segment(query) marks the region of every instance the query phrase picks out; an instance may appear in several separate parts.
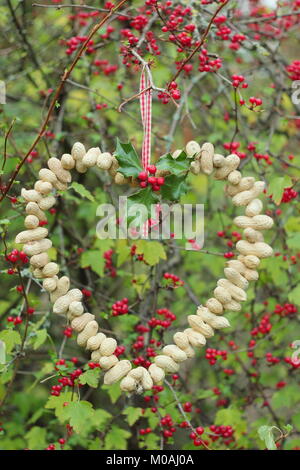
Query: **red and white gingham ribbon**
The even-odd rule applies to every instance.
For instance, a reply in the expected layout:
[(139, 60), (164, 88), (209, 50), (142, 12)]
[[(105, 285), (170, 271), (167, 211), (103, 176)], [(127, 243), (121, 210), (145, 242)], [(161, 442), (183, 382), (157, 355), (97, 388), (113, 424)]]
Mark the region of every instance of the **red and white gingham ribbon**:
[[(145, 77), (145, 70), (144, 66), (141, 73), (140, 84), (140, 104), (143, 127), (144, 135), (143, 133), (142, 156), (142, 165), (145, 170), (150, 163), (151, 157), (151, 136), (152, 114), (152, 88), (147, 89), (150, 85), (149, 79)], [(141, 92), (146, 89), (148, 90), (142, 93)]]

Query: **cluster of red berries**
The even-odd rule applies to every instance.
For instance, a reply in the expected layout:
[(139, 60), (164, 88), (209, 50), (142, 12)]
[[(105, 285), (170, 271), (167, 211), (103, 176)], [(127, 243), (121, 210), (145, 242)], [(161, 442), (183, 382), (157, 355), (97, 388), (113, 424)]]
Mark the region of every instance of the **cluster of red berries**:
[(136, 259), (136, 260), (140, 261), (144, 261), (144, 257), (143, 254), (140, 254), (136, 255), (136, 251), (137, 247), (134, 243), (131, 247), (130, 255)]
[(15, 326), (22, 323), (23, 321), (22, 317), (18, 315), (19, 316), (9, 316), (7, 317), (7, 321), (14, 324), (14, 326)]
[(197, 447), (204, 445), (208, 446), (207, 445), (210, 443), (206, 440), (204, 440), (199, 437), (204, 433), (204, 428), (201, 426), (199, 426), (195, 428), (195, 431), (192, 431), (189, 435), (189, 437), (192, 441), (193, 439), (193, 444)]
[(113, 262), (112, 257), (114, 252), (113, 249), (108, 249), (110, 250), (105, 251), (103, 255), (103, 257), (105, 260), (105, 268), (108, 272), (110, 277), (114, 278), (117, 274), (117, 272), (113, 264)]
[(289, 357), (285, 357), (284, 360), (285, 362), (293, 367), (293, 369), (297, 369), (300, 368), (300, 361), (299, 357), (297, 358)]
[[(75, 384), (79, 387), (83, 386), (78, 382), (79, 376), (83, 373), (83, 369), (77, 368), (58, 378), (59, 384), (51, 386), (51, 395), (56, 396), (60, 396), (61, 391), (65, 387), (70, 387), (74, 388)], [(66, 362), (65, 358), (56, 361), (55, 369), (61, 372), (73, 366), (78, 362), (78, 358), (72, 358), (71, 361)]]
[(160, 326), (166, 329), (167, 328), (171, 327), (172, 322), (176, 320), (176, 315), (168, 309), (166, 308), (161, 308), (163, 309), (158, 309), (156, 312), (157, 314), (164, 317), (164, 321), (158, 318), (152, 317), (149, 321), (148, 319), (148, 324), (150, 328), (154, 328)]
[(271, 330), (272, 329), (272, 325), (270, 322), (270, 314), (265, 314), (262, 318), (258, 326), (252, 329), (250, 333), (252, 337), (253, 336), (257, 336), (260, 332), (260, 334), (264, 335), (268, 334)]
[[(138, 37), (134, 35), (130, 29), (121, 29), (120, 33), (122, 37), (128, 39), (129, 44), (130, 46), (134, 46), (138, 43), (139, 39)], [(122, 47), (122, 45), (120, 49), (122, 55), (124, 56), (123, 62), (125, 65), (129, 65), (128, 58), (132, 56), (128, 56), (128, 51), (126, 47)]]
[(217, 361), (218, 357), (220, 357), (224, 360), (228, 359), (227, 358), (227, 351), (225, 350), (219, 350), (212, 348), (207, 348), (206, 351), (205, 357), (208, 361), (210, 365), (214, 365)]
[(161, 418), (160, 423), (163, 429), (162, 434), (165, 439), (172, 438), (173, 435), (176, 431), (177, 430), (175, 426), (171, 416), (168, 414)]
[[(15, 316), (9, 316), (8, 315), (7, 320), (9, 323), (13, 323), (14, 325), (15, 326), (22, 323), (23, 321), (22, 317), (19, 315)], [(28, 307), (26, 311), (27, 315), (32, 315), (34, 313), (35, 309), (31, 307)], [(22, 287), (21, 285), (20, 287)]]
[[(29, 156), (26, 161), (28, 163), (32, 163), (34, 159), (39, 157), (38, 151), (36, 150), (34, 150), (30, 152)], [(48, 96), (53, 90), (52, 89), (49, 89), (47, 92)], [(51, 92), (49, 91), (51, 90)]]
[(172, 81), (168, 86), (168, 90), (171, 96), (174, 100), (176, 100), (180, 99), (181, 95), (180, 91), (176, 82), (174, 81)]
[(147, 359), (140, 355), (133, 360), (133, 364), (137, 366), (141, 366), (147, 368), (151, 365), (151, 362)]
[[(155, 165), (148, 165), (147, 167), (147, 171), (143, 171), (139, 173), (138, 178), (141, 182), (139, 184), (141, 188), (146, 188), (149, 183), (152, 187), (152, 191), (159, 191), (164, 183), (165, 181), (164, 177), (157, 177), (153, 176), (156, 174), (157, 169)], [(151, 176), (147, 175), (149, 173)]]
[(298, 197), (298, 192), (296, 191), (291, 187), (289, 188), (285, 188), (284, 191), (282, 198), (281, 203), (287, 203), (294, 199)]
[(139, 431), (139, 435), (144, 436), (142, 435), (146, 435), (152, 432), (152, 430), (149, 426), (148, 428), (141, 428)]
[(294, 60), (291, 64), (286, 67), (286, 69), (289, 74), (289, 78), (292, 80), (300, 80), (300, 60)]
[(240, 159), (244, 159), (247, 156), (245, 152), (242, 152), (237, 149), (241, 146), (240, 142), (232, 141), (234, 142), (225, 142), (223, 145), (224, 149), (229, 150), (231, 154), (232, 153), (238, 155)]
[(66, 327), (63, 332), (64, 336), (68, 337), (66, 338), (71, 338), (72, 336), (73, 331), (71, 327)]
[(280, 360), (278, 357), (272, 356), (274, 355), (270, 352), (267, 352), (265, 356), (268, 363), (272, 364), (275, 365), (273, 364), (277, 364), (281, 361)]
[(238, 88), (241, 84), (243, 89), (248, 88), (248, 83), (245, 82), (245, 77), (242, 75), (237, 75), (235, 74), (231, 76), (232, 84), (232, 85), (234, 88)]
[(116, 302), (112, 305), (112, 314), (113, 316), (117, 316), (127, 314), (129, 310), (128, 307), (128, 298), (124, 298)]
[(25, 264), (29, 261), (28, 257), (25, 252), (17, 250), (18, 249), (13, 249), (10, 253), (6, 255), (6, 260), (14, 265), (14, 268), (10, 268), (7, 270), (7, 274), (14, 274), (16, 271), (15, 267), (20, 266)]
[(233, 439), (229, 439), (233, 436), (234, 431), (232, 427), (233, 426), (226, 425), (228, 426), (222, 425), (218, 426), (216, 425), (212, 425), (209, 427), (210, 431), (214, 434), (210, 434), (210, 438), (213, 442), (219, 439), (219, 438), (223, 438), (225, 441), (224, 443), (228, 445), (231, 442), (233, 442)]
[[(73, 36), (68, 40), (64, 43), (68, 46), (65, 52), (66, 52), (67, 55), (71, 55), (73, 52), (77, 50), (77, 48), (87, 40), (87, 36)], [(88, 45), (86, 49), (86, 54), (91, 54), (95, 52), (94, 44), (94, 40), (90, 39), (92, 40), (89, 40)]]
[(96, 75), (99, 75), (100, 71), (105, 75), (108, 76), (115, 73), (118, 69), (118, 66), (113, 64), (110, 64), (108, 60), (104, 59), (95, 59), (93, 63), (94, 66), (97, 67), (97, 70), (93, 72), (95, 76)]
[(283, 317), (293, 315), (297, 313), (298, 313), (298, 311), (297, 307), (293, 304), (289, 303), (286, 303), (283, 305), (278, 304), (275, 306), (274, 313)]
[(201, 72), (215, 72), (221, 68), (222, 66), (222, 62), (221, 58), (213, 58), (215, 59), (210, 58), (207, 49), (203, 48), (200, 53), (198, 57), (199, 61), (199, 65), (198, 70)]
[[(177, 275), (170, 273), (167, 272), (163, 274), (163, 278), (169, 282), (170, 280), (171, 287), (174, 288), (180, 287), (184, 285), (184, 281), (180, 279)], [(170, 285), (167, 286), (170, 287)]]
[(258, 106), (261, 106), (263, 102), (262, 103), (262, 99), (254, 97), (250, 97), (249, 100), (252, 109)]
[(146, 39), (147, 43), (146, 47), (147, 51), (148, 51), (154, 55), (160, 55), (161, 53), (160, 49), (159, 51), (159, 47), (157, 44), (156, 39), (153, 32), (152, 31), (148, 31), (146, 34)]
[(132, 28), (138, 30), (136, 31), (141, 31), (147, 26), (148, 22), (148, 18), (144, 15), (137, 15), (131, 20), (130, 25)]
[(255, 152), (253, 156), (258, 161), (265, 161), (268, 165), (272, 165), (273, 163), (269, 155), (267, 154), (263, 154), (256, 152)]
[(125, 346), (121, 345), (119, 347), (118, 345), (115, 351), (114, 350), (114, 355), (118, 357), (124, 354), (126, 350)]
[(100, 364), (99, 363), (90, 361), (88, 364), (89, 369), (93, 369), (92, 370), (96, 368), (100, 368)]
[[(74, 21), (78, 21), (78, 24), (81, 26), (86, 26), (88, 23), (87, 19), (91, 19), (100, 15), (100, 11), (91, 11), (89, 12), (80, 10), (75, 14), (69, 15), (69, 19)], [(59, 3), (60, 1), (61, 0), (56, 0), (56, 3)], [(55, 0), (51, 0), (53, 1)]]

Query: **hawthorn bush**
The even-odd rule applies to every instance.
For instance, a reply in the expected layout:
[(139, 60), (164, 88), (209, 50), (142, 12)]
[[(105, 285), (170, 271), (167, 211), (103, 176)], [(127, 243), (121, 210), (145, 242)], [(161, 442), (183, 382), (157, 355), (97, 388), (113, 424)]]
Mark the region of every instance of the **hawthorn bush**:
[[(0, 440), (0, 450), (151, 449), (235, 450), (240, 449), (300, 449), (299, 369), (300, 237), (300, 225), (297, 186), (299, 182), (299, 98), (300, 62), (296, 54), (300, 15), (300, 1), (167, 0), (125, 1), (119, 4), (90, 0), (88, 5), (54, 0), (36, 4), (7, 0), (0, 7), (3, 25), (1, 37), (1, 77), (6, 89), (6, 103), (1, 105), (1, 227)], [(49, 158), (69, 152), (76, 140), (112, 153), (117, 141), (130, 142), (140, 153), (143, 131), (139, 101), (139, 84), (142, 66), (147, 71), (153, 98), (152, 165), (164, 154), (184, 146), (190, 140), (213, 142), (218, 153), (239, 155), (243, 173), (267, 182), (264, 198), (266, 212), (275, 222), (265, 239), (274, 248), (274, 256), (261, 261), (259, 280), (251, 285), (241, 311), (225, 314), (232, 326), (217, 331), (204, 348), (165, 381), (140, 395), (121, 392), (119, 384), (103, 385), (103, 371), (75, 341), (75, 334), (65, 316), (53, 314), (49, 296), (30, 269), (27, 256), (14, 241), (16, 234), (23, 230), (25, 203), (20, 187), (32, 188), (39, 171)], [(93, 171), (78, 175), (67, 190), (59, 191), (58, 203), (47, 212), (47, 221), (39, 224), (48, 227), (53, 243), (48, 255), (82, 292), (86, 310), (94, 314), (102, 330), (119, 340), (114, 355), (131, 360), (134, 365), (148, 367), (159, 350), (180, 327), (185, 328), (187, 315), (210, 296), (227, 260), (236, 256), (235, 243), (242, 237), (232, 221), (239, 212), (223, 195), (224, 186), (203, 174), (181, 177), (178, 171), (168, 185), (141, 174), (137, 188), (115, 184), (104, 172)], [(185, 240), (101, 240), (96, 237), (97, 205), (134, 193), (141, 195), (135, 198), (149, 204), (156, 193), (173, 202), (205, 204), (205, 248), (184, 250)], [(137, 164), (131, 146), (123, 167)]]

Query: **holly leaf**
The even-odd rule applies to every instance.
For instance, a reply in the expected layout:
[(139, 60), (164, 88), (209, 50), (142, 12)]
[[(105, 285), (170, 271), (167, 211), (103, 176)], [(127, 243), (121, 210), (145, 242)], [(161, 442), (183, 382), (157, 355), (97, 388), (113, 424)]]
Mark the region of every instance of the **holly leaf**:
[(86, 384), (87, 385), (93, 388), (97, 388), (99, 383), (100, 373), (99, 369), (97, 368), (93, 369), (88, 370), (81, 375), (80, 374), (79, 381), (80, 383), (84, 385)]
[(70, 188), (74, 189), (79, 195), (91, 201), (92, 202), (94, 202), (95, 198), (94, 197), (90, 192), (90, 191), (85, 188), (86, 187), (81, 184), (76, 182), (73, 182), (70, 186)]
[(159, 170), (165, 170), (169, 171), (174, 175), (178, 175), (182, 173), (183, 172), (187, 172), (189, 168), (190, 163), (190, 159), (187, 159), (187, 155), (183, 150), (178, 157), (179, 158), (173, 159), (173, 158), (171, 154), (169, 153), (161, 157), (156, 164), (156, 168)]
[(286, 175), (283, 177), (276, 177), (271, 180), (269, 185), (267, 194), (272, 197), (273, 200), (276, 205), (279, 205), (281, 202), (283, 193), (285, 188), (292, 186), (292, 181), (290, 177)]
[(258, 432), (260, 439), (264, 441), (266, 446), (268, 450), (277, 450), (277, 449), (274, 438), (273, 432), (274, 426), (270, 426), (264, 425), (265, 426), (261, 426), (258, 428)]
[(119, 450), (123, 450), (127, 448), (127, 440), (131, 435), (131, 433), (121, 428), (117, 425), (113, 425), (109, 432), (107, 434), (105, 438), (105, 449), (108, 450), (113, 450), (111, 449)]
[(165, 177), (165, 181), (161, 188), (161, 194), (163, 199), (166, 200), (173, 201), (177, 201), (180, 199), (181, 195), (186, 193), (187, 189), (186, 179), (186, 175), (181, 176), (179, 177), (174, 175), (170, 175)]
[(82, 253), (81, 258), (81, 267), (86, 268), (84, 267), (89, 267), (101, 277), (102, 275), (103, 277), (105, 261), (100, 251), (96, 250), (90, 250)]
[(143, 171), (141, 164), (141, 161), (139, 157), (131, 143), (121, 143), (117, 138), (117, 143), (116, 150), (114, 155), (118, 161), (119, 165), (118, 171), (126, 177), (131, 177), (129, 176), (137, 177), (140, 172)]
[[(136, 219), (137, 225), (151, 218), (151, 207), (158, 203), (159, 199), (158, 195), (155, 192), (154, 193), (149, 185), (148, 187), (137, 192), (127, 198), (127, 212), (129, 213), (130, 208), (132, 211), (135, 204), (140, 204), (144, 206), (147, 210), (144, 214), (137, 210), (136, 215)], [(128, 222), (134, 221), (135, 217), (132, 213), (128, 218)]]
[(139, 240), (138, 240), (136, 244), (136, 252), (137, 254), (141, 254), (143, 255), (143, 259), (151, 266), (153, 266), (159, 263), (160, 259), (166, 259), (166, 254), (164, 249), (161, 243), (157, 241)]

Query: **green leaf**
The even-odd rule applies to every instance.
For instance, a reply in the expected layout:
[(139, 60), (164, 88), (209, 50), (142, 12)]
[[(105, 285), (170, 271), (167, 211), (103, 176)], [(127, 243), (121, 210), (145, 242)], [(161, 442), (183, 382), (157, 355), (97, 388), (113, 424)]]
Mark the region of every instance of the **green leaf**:
[(30, 430), (25, 436), (26, 442), (27, 440), (29, 450), (43, 450), (47, 446), (46, 435), (46, 429), (41, 427), (35, 426), (30, 429)]
[(119, 450), (123, 450), (127, 448), (127, 440), (131, 435), (131, 433), (121, 428), (117, 425), (113, 425), (109, 432), (107, 434), (105, 438), (105, 449), (108, 450), (113, 450), (111, 449)]
[(46, 329), (41, 329), (36, 332), (36, 337), (35, 335), (33, 349), (36, 350), (46, 341), (47, 337), (48, 334)]
[(123, 412), (123, 414), (127, 416), (127, 421), (130, 427), (131, 426), (141, 417), (141, 408), (129, 407), (127, 407)]
[[(152, 206), (158, 203), (159, 199), (158, 195), (152, 191), (152, 189), (149, 185), (148, 187), (137, 192), (127, 198), (127, 211), (135, 204), (141, 204), (147, 208), (147, 215), (140, 217), (139, 222), (144, 222), (152, 216), (151, 211), (151, 206)], [(128, 216), (129, 223), (135, 216)]]
[(297, 404), (298, 400), (299, 388), (296, 384), (291, 384), (286, 386), (282, 389), (275, 392), (272, 397), (271, 402), (273, 408), (275, 409), (284, 408), (282, 407), (291, 408)]
[(187, 159), (186, 153), (183, 150), (178, 157), (179, 158), (173, 159), (171, 154), (168, 154), (161, 157), (156, 164), (157, 169), (162, 170), (166, 170), (170, 171), (173, 175), (178, 175), (183, 172), (187, 172), (189, 168), (190, 164), (190, 159)]
[(104, 270), (105, 261), (100, 251), (96, 250), (90, 250), (82, 253), (81, 258), (81, 267), (85, 268), (86, 267), (91, 267), (92, 270), (97, 273), (100, 277), (103, 276)]
[(6, 344), (2, 341), (0, 339), (0, 364), (5, 364), (6, 362)]
[(265, 426), (261, 426), (258, 428), (258, 432), (260, 439), (264, 441), (266, 446), (268, 450), (277, 450), (273, 434), (273, 429), (275, 429), (275, 427), (274, 426), (270, 426), (264, 425)]
[(286, 175), (285, 176), (272, 178), (269, 185), (267, 194), (272, 196), (272, 198), (276, 205), (279, 205), (281, 201), (283, 193), (285, 188), (293, 186), (292, 185), (292, 181), (290, 177)]
[(55, 416), (58, 418), (60, 422), (64, 422), (64, 413), (65, 403), (67, 403), (71, 402), (72, 398), (72, 392), (66, 391), (65, 391), (60, 394), (60, 396), (50, 396), (47, 401), (45, 405), (46, 410), (47, 409), (54, 409), (55, 413)]
[(216, 396), (212, 390), (199, 390), (199, 392), (197, 392), (197, 398), (200, 399), (204, 399), (214, 397)]
[(69, 403), (64, 407), (63, 412), (63, 416), (64, 420), (68, 420), (70, 424), (74, 429), (78, 433), (84, 433), (90, 429), (91, 425), (91, 420), (94, 414), (94, 410), (91, 403), (86, 401), (74, 401)]
[(111, 413), (110, 413), (105, 410), (101, 409), (96, 409), (92, 418), (92, 421), (96, 429), (102, 430), (103, 428), (108, 422), (112, 417)]
[(143, 170), (141, 165), (141, 161), (134, 148), (131, 143), (121, 143), (117, 138), (117, 143), (116, 150), (114, 155), (117, 159), (120, 166), (119, 165), (118, 171), (126, 177), (131, 177), (129, 176), (137, 177), (139, 173)]
[(17, 331), (13, 330), (7, 329), (0, 332), (0, 340), (1, 340), (5, 343), (6, 347), (6, 353), (9, 354), (13, 350), (16, 345), (21, 344), (21, 338), (20, 334)]
[(186, 175), (180, 176), (170, 175), (165, 177), (165, 181), (161, 188), (161, 195), (164, 201), (165, 200), (174, 201), (178, 201), (182, 195), (186, 193), (187, 192)]
[(70, 186), (70, 188), (74, 189), (78, 194), (84, 198), (86, 198), (92, 202), (96, 201), (95, 200), (94, 196), (90, 193), (90, 191), (85, 188), (86, 187), (81, 184), (76, 182), (73, 182)]
[(287, 240), (288, 247), (291, 249), (296, 250), (300, 250), (300, 233), (293, 233)]
[(81, 375), (80, 374), (79, 381), (80, 383), (84, 385), (86, 384), (87, 385), (93, 388), (97, 388), (99, 383), (100, 373), (99, 368), (94, 368), (96, 369), (92, 369), (88, 370)]
[(164, 248), (160, 242), (156, 241), (138, 240), (136, 244), (136, 253), (139, 254), (143, 254), (143, 257), (146, 262), (151, 266), (153, 266), (159, 263), (160, 259), (166, 259), (166, 254)]
[(127, 240), (119, 240), (118, 239), (116, 248), (117, 258), (117, 267), (120, 267), (130, 256), (131, 249), (129, 245), (127, 244)]
[(237, 439), (242, 436), (245, 431), (246, 433), (247, 426), (245, 418), (243, 413), (239, 409), (232, 407), (227, 408), (219, 410), (216, 415), (215, 424), (220, 425), (222, 424), (227, 425), (231, 425), (235, 430), (235, 435)]
[(122, 392), (118, 383), (115, 383), (115, 384), (107, 386), (102, 386), (102, 389), (107, 390), (109, 396), (111, 400), (112, 404), (115, 404), (119, 398), (121, 396)]
[(289, 292), (288, 296), (288, 300), (292, 303), (296, 304), (298, 307), (300, 304), (300, 283), (299, 285), (294, 288), (294, 289)]

